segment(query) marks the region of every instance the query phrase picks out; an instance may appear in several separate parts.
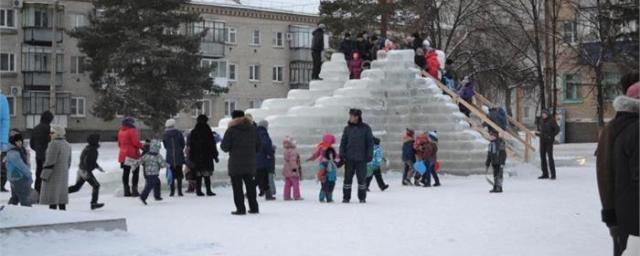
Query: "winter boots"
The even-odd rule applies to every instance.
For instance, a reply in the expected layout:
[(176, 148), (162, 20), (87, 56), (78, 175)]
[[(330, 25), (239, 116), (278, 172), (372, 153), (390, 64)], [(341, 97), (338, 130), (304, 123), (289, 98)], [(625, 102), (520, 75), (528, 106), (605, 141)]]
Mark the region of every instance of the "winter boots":
[(491, 193), (502, 193), (503, 191), (501, 186), (494, 186), (492, 190), (488, 191)]
[(104, 203), (91, 203), (90, 207), (92, 211), (93, 210), (98, 209), (103, 207), (104, 205)]

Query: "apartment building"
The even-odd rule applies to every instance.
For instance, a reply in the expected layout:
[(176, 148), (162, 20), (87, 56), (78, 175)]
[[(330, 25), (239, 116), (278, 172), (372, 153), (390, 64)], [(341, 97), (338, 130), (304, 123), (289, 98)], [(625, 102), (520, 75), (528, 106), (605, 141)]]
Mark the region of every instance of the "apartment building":
[[(95, 132), (103, 134), (105, 139), (113, 139), (119, 126), (119, 119), (107, 122), (92, 115), (91, 111), (96, 95), (90, 85), (89, 72), (84, 69), (85, 58), (77, 47), (77, 41), (64, 32), (88, 24), (88, 15), (95, 11), (90, 0), (1, 0), (0, 5), (0, 89), (9, 98), (12, 127), (26, 131), (39, 123), (39, 114), (55, 105), (55, 122), (67, 127), (70, 140), (82, 141), (86, 134)], [(207, 93), (201, 101), (176, 116), (178, 127), (187, 129), (193, 126), (197, 115), (204, 114), (210, 116), (212, 125), (235, 109), (258, 108), (263, 99), (285, 97), (289, 89), (308, 87), (312, 67), (310, 53), (311, 33), (320, 18), (316, 15), (244, 6), (231, 1), (227, 3), (194, 2), (183, 6), (183, 10), (199, 13), (204, 20), (192, 25), (195, 32), (209, 29), (201, 44), (202, 64), (209, 66), (216, 85), (230, 88), (229, 92), (221, 94)]]

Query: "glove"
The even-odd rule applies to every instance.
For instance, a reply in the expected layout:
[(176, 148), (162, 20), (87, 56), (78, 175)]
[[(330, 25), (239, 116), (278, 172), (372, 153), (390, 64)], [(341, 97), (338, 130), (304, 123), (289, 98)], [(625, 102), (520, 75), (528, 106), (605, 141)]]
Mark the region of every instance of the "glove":
[(215, 157), (217, 158), (214, 158), (215, 163), (219, 163), (219, 158)]

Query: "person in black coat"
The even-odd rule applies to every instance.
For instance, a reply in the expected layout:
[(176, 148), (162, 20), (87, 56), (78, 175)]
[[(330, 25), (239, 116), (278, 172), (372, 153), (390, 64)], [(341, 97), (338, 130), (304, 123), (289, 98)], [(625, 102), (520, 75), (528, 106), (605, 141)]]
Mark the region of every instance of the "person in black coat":
[(352, 54), (355, 49), (356, 51), (356, 46), (355, 42), (351, 39), (351, 34), (348, 32), (346, 32), (342, 41), (341, 40), (339, 51), (343, 53), (345, 55), (345, 59), (349, 62), (352, 58)]
[[(549, 110), (543, 110), (542, 115), (542, 119), (537, 134), (540, 138), (540, 154), (542, 169), (542, 176), (539, 177), (539, 179), (556, 179), (556, 172), (554, 159), (553, 154), (553, 146), (555, 139), (556, 135), (560, 132), (560, 128), (556, 122), (554, 117), (550, 116)], [(549, 176), (548, 167), (551, 172), (551, 176)], [(548, 166), (547, 163), (547, 156), (548, 158)]]
[(362, 61), (370, 61), (372, 60), (370, 55), (372, 46), (368, 39), (366, 37), (365, 39), (366, 32), (362, 32), (357, 35), (355, 44), (356, 48), (356, 50), (360, 53)]
[(42, 184), (41, 173), (43, 169), (43, 165), (45, 161), (46, 152), (48, 145), (50, 141), (50, 134), (51, 124), (54, 118), (53, 114), (49, 111), (44, 111), (41, 115), (40, 123), (33, 128), (31, 136), (30, 143), (30, 148), (36, 152), (36, 178), (34, 187), (36, 191), (40, 192), (41, 184)]
[(503, 185), (503, 178), (504, 166), (506, 162), (507, 155), (506, 150), (506, 145), (504, 141), (499, 137), (498, 131), (494, 130), (490, 130), (489, 132), (491, 140), (488, 149), (487, 158), (485, 164), (486, 168), (492, 167), (493, 171), (494, 181), (493, 188), (489, 193), (503, 193), (502, 183)]
[(373, 148), (374, 142), (371, 127), (362, 121), (362, 111), (358, 109), (352, 109), (349, 111), (350, 117), (348, 124), (343, 131), (340, 146), (340, 156), (346, 163), (346, 167), (343, 191), (343, 203), (349, 203), (351, 197), (351, 193), (353, 180), (353, 176), (356, 175), (358, 186), (358, 196), (360, 203), (366, 203), (366, 192), (367, 186), (366, 182), (367, 170), (367, 163), (372, 161), (373, 157)]
[(250, 119), (246, 117), (243, 111), (237, 110), (232, 112), (232, 119), (226, 131), (220, 146), (223, 151), (229, 153), (228, 171), (231, 181), (236, 211), (232, 212), (233, 215), (246, 215), (246, 209), (244, 203), (243, 182), (246, 189), (246, 195), (249, 205), (249, 213), (254, 214), (259, 213), (259, 208), (256, 197), (256, 186), (254, 181), (254, 177), (256, 173), (256, 157), (257, 153), (261, 148), (261, 144), (256, 131), (256, 127), (252, 123)]
[(170, 183), (170, 196), (174, 196), (176, 186), (177, 184), (178, 196), (183, 196), (182, 189), (182, 179), (184, 178), (183, 169), (183, 165), (185, 161), (184, 157), (185, 139), (181, 131), (177, 130), (175, 127), (175, 119), (170, 119), (165, 122), (166, 129), (163, 138), (163, 145), (166, 151), (166, 160), (169, 165), (173, 179)]
[(97, 169), (102, 172), (104, 172), (103, 168), (98, 165), (97, 161), (100, 138), (99, 134), (90, 134), (87, 139), (88, 144), (81, 153), (78, 174), (76, 182), (73, 186), (68, 187), (68, 193), (75, 193), (81, 189), (85, 182), (89, 183), (92, 187), (92, 193), (90, 205), (91, 210), (97, 209), (103, 207), (104, 203), (98, 203), (100, 184), (95, 177), (93, 173), (93, 170)]
[(322, 58), (322, 52), (324, 49), (324, 31), (325, 27), (324, 24), (319, 24), (318, 28), (312, 32), (312, 44), (311, 46), (313, 63), (312, 80), (320, 80), (319, 75), (321, 70)]
[(266, 200), (276, 200), (271, 190), (272, 189), (269, 185), (269, 174), (272, 170), (271, 171), (272, 164), (275, 159), (275, 151), (273, 147), (273, 144), (268, 132), (268, 121), (262, 120), (258, 123), (257, 130), (257, 134), (261, 145), (261, 149), (257, 152), (256, 167), (256, 182), (258, 186), (260, 191), (259, 196), (265, 195)]
[(196, 192), (197, 196), (204, 196), (202, 189), (202, 180), (204, 180), (207, 196), (215, 196), (211, 189), (211, 177), (214, 171), (214, 161), (219, 163), (217, 148), (215, 144), (213, 133), (210, 126), (208, 124), (208, 117), (204, 115), (197, 116), (197, 123), (194, 129), (191, 131), (189, 140), (189, 156), (191, 172), (194, 172), (194, 176), (196, 180)]

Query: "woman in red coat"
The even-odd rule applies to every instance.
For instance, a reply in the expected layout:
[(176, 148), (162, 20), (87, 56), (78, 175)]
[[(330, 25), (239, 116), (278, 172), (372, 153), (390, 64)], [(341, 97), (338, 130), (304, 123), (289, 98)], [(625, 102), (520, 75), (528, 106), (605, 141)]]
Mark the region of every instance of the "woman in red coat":
[[(131, 117), (127, 117), (122, 121), (122, 125), (118, 134), (118, 141), (119, 153), (118, 160), (123, 170), (123, 175), (122, 179), (124, 188), (124, 196), (128, 197), (132, 196), (135, 197), (139, 196), (137, 187), (139, 176), (139, 167), (135, 163), (140, 157), (140, 149), (143, 147), (139, 140), (138, 133), (135, 126), (135, 120)], [(134, 167), (131, 188), (129, 185), (129, 177), (132, 167)]]

